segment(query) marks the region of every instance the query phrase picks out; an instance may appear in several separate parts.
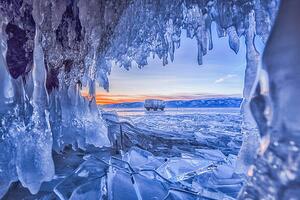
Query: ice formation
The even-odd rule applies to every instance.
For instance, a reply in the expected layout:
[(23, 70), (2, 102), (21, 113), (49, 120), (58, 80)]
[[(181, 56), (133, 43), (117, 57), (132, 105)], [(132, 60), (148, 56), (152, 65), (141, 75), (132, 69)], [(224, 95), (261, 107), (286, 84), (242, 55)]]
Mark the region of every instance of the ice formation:
[(299, 16), (298, 9), (300, 5), (300, 1), (282, 1), (277, 18), (263, 55), (262, 62), (262, 70), (260, 71), (258, 83), (253, 96), (251, 103), (252, 112), (256, 119), (262, 137), (262, 141), (260, 145), (258, 159), (253, 168), (253, 176), (244, 190), (242, 198), (252, 198), (262, 199), (267, 197), (277, 199), (299, 199), (299, 179), (299, 120), (298, 116), (299, 110), (299, 106), (296, 102), (299, 95), (299, 66), (300, 61), (299, 56), (299, 38), (300, 28), (296, 20)]
[[(211, 36), (211, 24), (215, 21), (219, 37), (228, 36), (229, 47), (238, 53), (241, 37), (245, 37), (247, 63), (243, 106), (245, 122), (244, 127), (245, 138), (238, 160), (239, 172), (244, 173), (254, 162), (256, 146), (260, 145), (259, 159), (256, 163), (258, 170), (242, 195), (255, 199), (255, 190), (260, 196), (269, 195), (273, 198), (289, 198), (297, 193), (297, 188), (293, 187), (279, 194), (269, 189), (267, 194), (256, 186), (262, 183), (269, 188), (285, 187), (290, 184), (297, 186), (299, 170), (298, 136), (297, 101), (299, 75), (297, 67), (299, 50), (298, 37), (299, 27), (294, 21), (298, 16), (299, 1), (282, 0), (281, 11), (266, 49), (263, 68), (260, 72), (258, 87), (252, 91), (257, 75), (259, 55), (254, 46), (255, 37), (260, 36), (263, 41), (267, 40), (280, 0), (213, 0), (203, 1), (177, 0), (157, 1), (129, 0), (121, 1), (99, 0), (88, 1), (82, 0), (18, 0), (12, 1), (0, 0), (0, 37), (1, 41), (0, 68), (0, 152), (0, 197), (4, 195), (12, 182), (19, 181), (33, 193), (37, 193), (42, 183), (56, 178), (52, 156), (52, 149), (59, 153), (67, 145), (84, 150), (90, 146), (101, 147), (111, 145), (106, 124), (95, 104), (94, 97), (96, 85), (109, 89), (108, 76), (112, 63), (128, 69), (133, 65), (140, 67), (147, 65), (147, 59), (151, 56), (158, 56), (164, 65), (174, 60), (174, 50), (180, 47), (181, 31), (186, 31), (187, 36), (196, 39), (198, 48), (198, 63), (202, 64), (204, 55), (213, 48), (213, 40)], [(111, 180), (130, 181), (123, 178), (129, 175), (116, 173), (112, 168), (112, 164), (108, 164), (109, 172), (108, 180), (94, 180), (94, 185), (102, 185), (106, 181), (111, 188), (119, 188)], [(253, 121), (248, 107), (252, 95), (255, 95), (251, 105), (254, 116), (259, 122), (258, 127), (263, 138), (259, 145), (258, 135), (252, 133)], [(178, 191), (168, 191), (168, 198), (188, 196), (195, 193), (182, 194)], [(85, 188), (91, 186), (85, 185), (72, 193), (73, 198), (79, 199)], [(89, 99), (84, 99), (79, 95), (83, 86), (89, 88)], [(288, 57), (280, 60), (272, 58), (281, 56), (281, 49), (287, 51)], [(274, 181), (270, 179), (269, 171), (279, 174)], [(94, 191), (88, 195), (103, 195), (104, 191)], [(56, 186), (56, 193), (64, 199), (63, 195)], [(73, 176), (86, 176), (84, 172)], [(253, 175), (251, 166), (248, 175)], [(141, 199), (142, 194), (138, 193), (137, 199)], [(127, 190), (139, 190), (135, 187)]]

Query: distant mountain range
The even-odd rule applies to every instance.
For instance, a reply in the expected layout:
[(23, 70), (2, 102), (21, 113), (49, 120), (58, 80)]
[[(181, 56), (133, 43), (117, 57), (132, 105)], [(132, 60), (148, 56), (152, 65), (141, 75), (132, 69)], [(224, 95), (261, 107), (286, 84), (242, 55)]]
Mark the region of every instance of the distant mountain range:
[[(187, 100), (174, 100), (166, 101), (166, 108), (191, 108), (212, 107), (240, 107), (242, 100), (242, 98), (229, 97), (227, 98), (213, 98), (207, 99)], [(144, 107), (144, 102), (126, 102), (128, 103), (110, 104), (103, 106), (106, 108), (140, 108)]]

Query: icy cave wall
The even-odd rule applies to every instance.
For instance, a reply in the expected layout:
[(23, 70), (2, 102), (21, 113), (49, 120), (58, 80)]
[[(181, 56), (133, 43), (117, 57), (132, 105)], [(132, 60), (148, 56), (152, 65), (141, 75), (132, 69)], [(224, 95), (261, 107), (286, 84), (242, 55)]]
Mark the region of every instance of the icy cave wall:
[(262, 60), (262, 69), (260, 70), (258, 82), (251, 103), (252, 112), (256, 118), (262, 139), (257, 160), (251, 173), (252, 177), (245, 188), (240, 199), (299, 199), (300, 191), (300, 179), (299, 166), (300, 162), (299, 145), (299, 105), (298, 100), (300, 92), (300, 70), (299, 66), (300, 60), (300, 42), (299, 38), (300, 30), (299, 22), (295, 20), (300, 18), (299, 10), (300, 6), (300, 1), (284, 0), (281, 3), (278, 15), (271, 33), (265, 48)]
[[(260, 36), (263, 41), (267, 40), (278, 5), (278, 0), (168, 0), (164, 1), (154, 0), (145, 1), (141, 0), (114, 1), (106, 0), (0, 0), (1, 33), (0, 87), (0, 117), (1, 121), (0, 134), (0, 148), (2, 153), (0, 157), (0, 196), (4, 194), (11, 182), (18, 180), (34, 194), (38, 191), (41, 183), (51, 179), (55, 173), (51, 156), (52, 149), (59, 151), (67, 144), (84, 149), (88, 144), (100, 147), (110, 145), (106, 135), (106, 126), (95, 106), (93, 99), (96, 83), (109, 90), (108, 77), (112, 62), (129, 70), (132, 64), (142, 67), (146, 65), (148, 56), (158, 56), (164, 65), (174, 60), (174, 50), (180, 47), (180, 37), (184, 29), (190, 38), (196, 38), (198, 46), (198, 63), (202, 64), (202, 56), (213, 48), (213, 41), (211, 37), (211, 23), (216, 22), (219, 37), (228, 37), (229, 45), (236, 53), (239, 49), (240, 37), (245, 37), (247, 54), (247, 62), (244, 97), (245, 118), (249, 118), (248, 108), (252, 86), (255, 81), (259, 55), (254, 46), (254, 36)], [(240, 159), (241, 166), (247, 166), (253, 163), (253, 159), (248, 159), (248, 153), (251, 148), (255, 155), (256, 148), (252, 148), (256, 140), (246, 131), (246, 135), (241, 152)], [(88, 86), (91, 102), (80, 97), (80, 90), (82, 86)], [(248, 168), (244, 167), (238, 170), (243, 172)]]

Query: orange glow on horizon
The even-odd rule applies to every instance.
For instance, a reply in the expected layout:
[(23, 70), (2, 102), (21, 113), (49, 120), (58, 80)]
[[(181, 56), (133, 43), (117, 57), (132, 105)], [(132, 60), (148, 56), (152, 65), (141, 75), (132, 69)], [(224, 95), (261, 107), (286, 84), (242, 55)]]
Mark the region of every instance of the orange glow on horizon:
[[(166, 95), (134, 95), (116, 94), (101, 92), (102, 93), (97, 93), (95, 99), (96, 99), (96, 103), (100, 105), (115, 104), (129, 102), (142, 102), (146, 99), (153, 98), (153, 99), (170, 100), (188, 100), (201, 99), (208, 98), (229, 97), (240, 97), (240, 95), (227, 95), (207, 94), (186, 94)], [(87, 99), (91, 99), (92, 98), (88, 96), (88, 92), (86, 90), (82, 90), (81, 95)]]
[[(101, 105), (114, 104), (122, 103), (127, 102), (141, 102), (145, 100), (145, 96), (138, 96), (120, 95), (115, 95), (107, 93), (97, 93), (96, 96), (96, 103)], [(90, 98), (87, 91), (82, 91), (81, 94), (84, 97), (90, 99)]]
[(111, 95), (97, 94), (96, 97), (96, 103), (98, 104), (105, 105), (110, 104), (114, 104), (128, 102), (137, 102), (144, 101), (144, 98), (134, 97), (133, 95), (133, 97), (118, 95)]
[[(96, 97), (96, 103), (99, 104), (104, 105), (111, 104), (115, 104), (128, 102), (141, 102), (150, 97), (142, 96), (137, 96), (119, 95), (111, 95), (101, 94), (97, 94)], [(156, 97), (151, 97), (154, 98)], [(162, 99), (161, 97), (160, 99)]]

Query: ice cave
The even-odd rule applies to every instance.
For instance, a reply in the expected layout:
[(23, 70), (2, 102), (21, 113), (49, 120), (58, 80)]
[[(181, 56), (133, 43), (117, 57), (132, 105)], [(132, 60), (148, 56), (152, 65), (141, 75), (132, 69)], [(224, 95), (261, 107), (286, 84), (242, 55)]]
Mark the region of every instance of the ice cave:
[[(300, 156), (299, 152), (300, 132), (299, 104), (300, 86), (300, 33), (299, 16), (300, 1), (295, 0), (25, 0), (0, 0), (0, 37), (1, 41), (0, 74), (0, 199), (7, 200), (31, 199), (46, 200), (86, 199), (135, 200), (252, 199), (279, 200), (300, 198)], [(241, 44), (246, 46), (246, 67), (242, 108), (242, 148), (211, 149), (213, 145), (222, 147), (232, 140), (226, 136), (210, 144), (204, 136), (205, 148), (200, 148), (201, 144), (180, 135), (172, 136), (167, 134), (155, 135), (150, 131), (139, 129), (129, 122), (120, 120), (118, 116), (99, 109), (95, 102), (95, 88), (99, 86), (109, 91), (109, 76), (112, 64), (129, 70), (133, 64), (141, 68), (145, 66), (149, 57), (159, 57), (163, 66), (174, 60), (174, 53), (180, 46), (181, 35), (185, 34), (197, 42), (197, 61), (200, 66), (208, 51), (213, 51), (213, 42), (219, 38), (212, 38), (211, 24), (216, 23), (218, 37), (228, 37), (228, 47), (237, 53)], [(263, 54), (259, 55), (254, 42), (257, 36), (266, 44)], [(82, 88), (88, 88), (88, 98), (81, 96)], [(179, 148), (188, 149), (188, 154)], [(172, 148), (172, 144), (177, 144), (178, 148)]]

